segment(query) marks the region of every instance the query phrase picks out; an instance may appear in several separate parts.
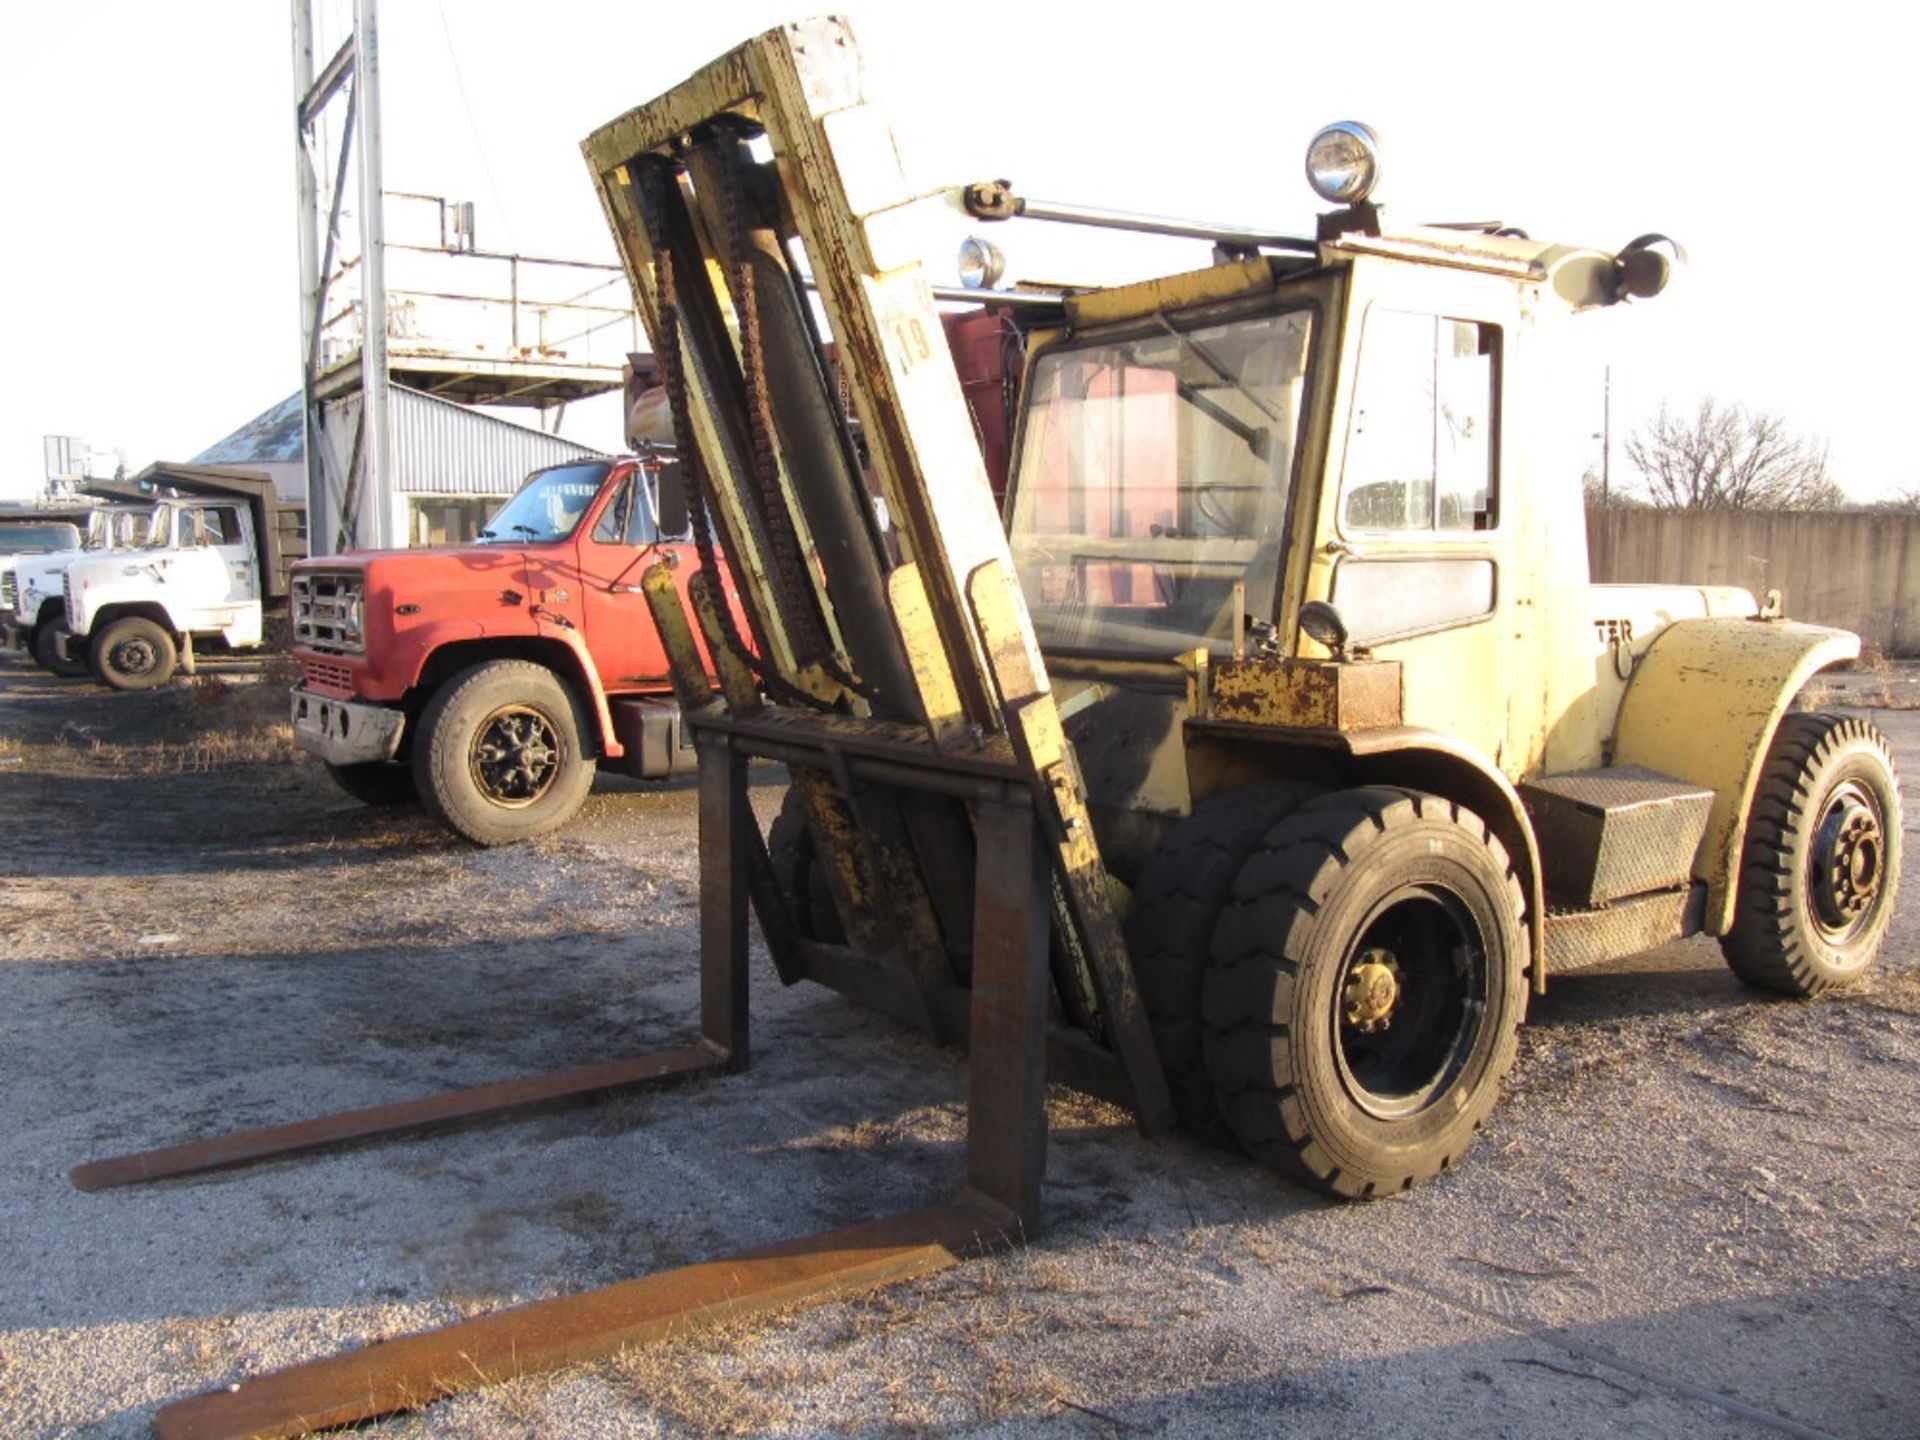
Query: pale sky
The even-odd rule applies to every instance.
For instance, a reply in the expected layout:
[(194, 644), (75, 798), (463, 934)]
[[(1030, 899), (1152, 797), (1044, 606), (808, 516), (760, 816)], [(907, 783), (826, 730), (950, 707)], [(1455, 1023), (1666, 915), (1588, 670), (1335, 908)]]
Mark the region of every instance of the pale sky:
[[(1586, 318), (1592, 378), (1572, 397), (1567, 453), (1598, 455), (1600, 364), (1613, 365), (1616, 480), (1627, 474), (1618, 442), (1663, 399), (1688, 407), (1703, 394), (1776, 412), (1831, 447), (1833, 476), (1859, 500), (1920, 486), (1920, 449), (1911, 442), (1920, 292), (1899, 277), (1920, 218), (1912, 178), (1920, 127), (1898, 7), (1664, 4), (1651, 10), (1470, 4), (1245, 5), (1202, 0), (1138, 9), (1041, 0), (855, 4), (847, 5), (914, 172), (932, 185), (1003, 175), (1036, 197), (1310, 232), (1315, 203), (1300, 174), (1305, 143), (1328, 120), (1364, 119), (1383, 135), (1389, 217), (1406, 222), (1500, 218), (1544, 239), (1614, 248), (1651, 229), (1685, 243), (1692, 262), (1660, 298)], [(30, 494), (42, 481), (42, 434), (77, 434), (140, 465), (192, 455), (297, 388), (299, 342), (289, 7), (277, 0), (69, 1), (11, 8), (0, 70), (9, 200), (0, 242), (9, 329), (0, 352), (0, 497)], [(792, 0), (606, 4), (577, 0), (382, 0), (386, 187), (474, 200), (483, 248), (612, 262), (613, 250), (577, 149), (583, 135), (751, 34), (807, 12)], [(1042, 239), (1000, 230), (1015, 275), (1116, 280), (1113, 264)], [(577, 407), (566, 433), (609, 449), (620, 443), (611, 411)], [(1191, 247), (1138, 273), (1205, 263)]]

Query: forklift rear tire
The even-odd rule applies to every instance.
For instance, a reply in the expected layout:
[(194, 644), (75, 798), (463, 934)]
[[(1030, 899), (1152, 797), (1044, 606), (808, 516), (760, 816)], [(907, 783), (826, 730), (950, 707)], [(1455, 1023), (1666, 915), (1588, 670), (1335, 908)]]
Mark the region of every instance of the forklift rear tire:
[(164, 686), (174, 675), (179, 655), (172, 634), (157, 622), (134, 614), (114, 620), (95, 632), (90, 646), (90, 668), (101, 682), (119, 691), (143, 691)]
[(1512, 1064), (1526, 999), (1524, 898), (1505, 849), (1479, 816), (1442, 798), (1416, 791), (1371, 787), (1324, 794), (1273, 827), (1241, 868), (1216, 929), (1203, 992), (1206, 1062), (1222, 1112), (1246, 1150), (1270, 1165), (1343, 1198), (1372, 1198), (1406, 1189), (1451, 1167), (1498, 1099), (1500, 1081)]
[(31, 643), (31, 652), (34, 659), (44, 670), (63, 678), (78, 678), (86, 675), (89, 669), (87, 661), (82, 657), (63, 658), (58, 647), (59, 640), (70, 633), (65, 621), (61, 619), (40, 624), (34, 631)]
[(1274, 825), (1320, 791), (1318, 786), (1273, 784), (1254, 787), (1207, 800), (1172, 828), (1143, 868), (1126, 925), (1127, 946), (1178, 1119), (1189, 1134), (1230, 1149), (1237, 1144), (1221, 1111), (1205, 1066), (1201, 1001), (1214, 927), (1242, 866)]
[(420, 798), (429, 812), (463, 837), (483, 846), (505, 845), (551, 831), (566, 823), (580, 808), (591, 788), (597, 761), (585, 750), (586, 718), (574, 691), (547, 666), (520, 660), (495, 660), (478, 664), (448, 680), (425, 707), (414, 747), (413, 770)]
[(329, 763), (326, 768), (340, 789), (357, 801), (372, 807), (395, 807), (418, 803), (419, 794), (416, 778), (410, 766), (377, 761), (339, 765)]
[(768, 830), (768, 849), (775, 881), (801, 939), (823, 944), (845, 945), (846, 931), (835, 907), (815, 848), (800, 790), (789, 787), (780, 812)]
[(1888, 931), (1901, 864), (1902, 822), (1898, 784), (1888, 742), (1875, 727), (1860, 719), (1822, 713), (1786, 715), (1773, 739), (1749, 815), (1732, 927), (1720, 942), (1731, 969), (1747, 984), (1792, 996), (1810, 996), (1857, 981), (1870, 967)]

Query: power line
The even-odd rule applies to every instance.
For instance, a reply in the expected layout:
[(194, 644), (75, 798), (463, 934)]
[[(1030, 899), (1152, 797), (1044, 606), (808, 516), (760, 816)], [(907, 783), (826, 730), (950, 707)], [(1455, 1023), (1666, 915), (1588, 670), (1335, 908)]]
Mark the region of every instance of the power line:
[(489, 162), (487, 149), (480, 137), (446, 14), (445, 0), (439, 0), (437, 9), (451, 65), (467, 122), (491, 195), (500, 215), (501, 226), (506, 235), (509, 250), (517, 252), (519, 248), (515, 240), (507, 208)]

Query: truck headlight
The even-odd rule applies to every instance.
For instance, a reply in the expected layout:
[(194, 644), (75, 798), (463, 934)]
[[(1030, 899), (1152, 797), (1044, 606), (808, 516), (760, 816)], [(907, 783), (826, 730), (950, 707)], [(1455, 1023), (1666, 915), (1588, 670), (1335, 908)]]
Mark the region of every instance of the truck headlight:
[(1368, 198), (1377, 186), (1380, 174), (1379, 140), (1370, 127), (1355, 121), (1342, 121), (1327, 126), (1317, 133), (1310, 144), (1306, 158), (1307, 177), (1316, 194), (1329, 203), (1344, 205), (1358, 204)]
[(359, 641), (363, 636), (364, 599), (362, 593), (356, 592), (345, 599), (341, 608), (341, 622), (342, 638), (349, 641)]

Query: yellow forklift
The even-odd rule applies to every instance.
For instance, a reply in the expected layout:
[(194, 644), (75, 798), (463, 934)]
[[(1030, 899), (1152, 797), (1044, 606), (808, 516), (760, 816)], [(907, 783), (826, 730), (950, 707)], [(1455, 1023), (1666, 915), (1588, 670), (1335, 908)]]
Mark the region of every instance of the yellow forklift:
[[(1886, 741), (1863, 721), (1791, 708), (1809, 677), (1858, 654), (1856, 636), (1788, 621), (1740, 590), (1589, 584), (1580, 477), (1543, 461), (1555, 334), (1582, 312), (1655, 296), (1669, 277), (1668, 241), (1645, 235), (1615, 252), (1539, 242), (1498, 226), (1393, 227), (1377, 204), (1378, 144), (1364, 125), (1333, 125), (1314, 139), (1306, 169), (1330, 211), (1303, 237), (1052, 206), (995, 181), (932, 197), (910, 186), (845, 22), (830, 17), (770, 31), (591, 135), (583, 146), (670, 394), (703, 571), (683, 592), (663, 565), (645, 579), (700, 757), (701, 1038), (682, 1050), (568, 1078), (577, 1092), (744, 1067), (749, 909), (782, 981), (816, 980), (969, 1049), (967, 1173), (951, 1202), (342, 1354), (163, 1409), (163, 1436), (287, 1435), (353, 1421), (728, 1317), (927, 1273), (1040, 1224), (1049, 1080), (1125, 1104), (1149, 1132), (1177, 1122), (1343, 1197), (1393, 1194), (1455, 1164), (1496, 1101), (1528, 1003), (1557, 974), (1707, 932), (1745, 982), (1800, 996), (1857, 979), (1885, 937), (1900, 867), (1901, 809)], [(1213, 247), (1195, 271), (1084, 293), (982, 287), (970, 299), (1019, 314), (1028, 352), (1005, 508), (996, 507), (919, 248), (929, 208), (958, 206), (985, 226), (1021, 218), (1188, 235)], [(153, 1177), (496, 1108), (555, 1077), (408, 1113), (343, 1117), (106, 1164), (92, 1182)], [(788, 804), (764, 838), (746, 800), (751, 758), (790, 768)], [(851, 426), (821, 349), (831, 338), (859, 423)]]

